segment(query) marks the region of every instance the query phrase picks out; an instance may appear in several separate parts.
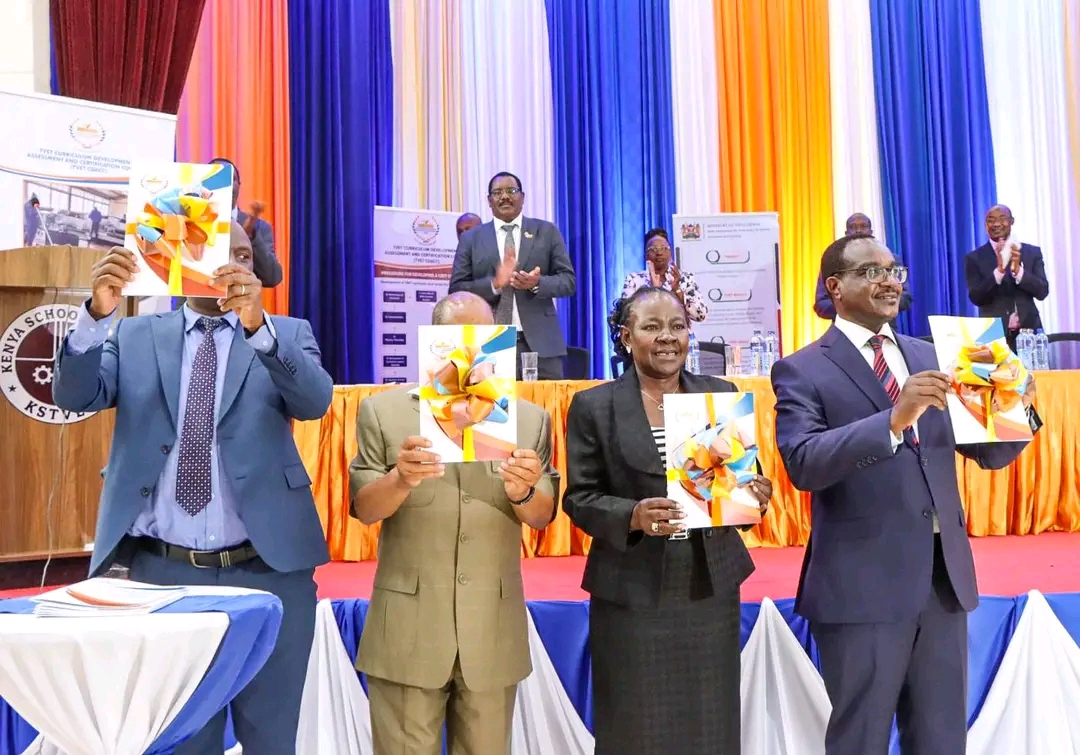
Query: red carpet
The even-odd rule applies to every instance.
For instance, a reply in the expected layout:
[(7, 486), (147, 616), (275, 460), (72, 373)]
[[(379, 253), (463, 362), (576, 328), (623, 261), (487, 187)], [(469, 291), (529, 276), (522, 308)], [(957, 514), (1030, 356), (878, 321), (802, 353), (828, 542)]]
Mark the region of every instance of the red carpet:
[[(981, 595), (1015, 596), (1036, 589), (1044, 593), (1080, 592), (1080, 533), (1044, 533), (1037, 536), (984, 537), (971, 539)], [(759, 601), (766, 596), (776, 599), (794, 597), (803, 555), (803, 548), (758, 548), (751, 550), (757, 569), (742, 587), (742, 600), (750, 602)], [(527, 558), (522, 563), (526, 598), (530, 600), (584, 600), (588, 596), (579, 588), (585, 557)], [(345, 563), (335, 562), (319, 568), (316, 575), (321, 598), (341, 599), (370, 596), (376, 562)], [(40, 590), (31, 589), (0, 592), (2, 598), (37, 594)]]
[[(971, 539), (979, 582), (980, 594), (1012, 597), (1036, 589), (1044, 593), (1080, 592), (1080, 533), (1044, 533), (1037, 536), (984, 537)], [(803, 555), (803, 548), (757, 548), (751, 550), (757, 569), (742, 587), (742, 600), (756, 603), (766, 596), (776, 599), (794, 597)], [(530, 600), (584, 600), (588, 596), (579, 588), (585, 557), (527, 558), (522, 563), (526, 598)], [(370, 597), (375, 562), (347, 563), (338, 562), (321, 567), (317, 574), (320, 598)]]

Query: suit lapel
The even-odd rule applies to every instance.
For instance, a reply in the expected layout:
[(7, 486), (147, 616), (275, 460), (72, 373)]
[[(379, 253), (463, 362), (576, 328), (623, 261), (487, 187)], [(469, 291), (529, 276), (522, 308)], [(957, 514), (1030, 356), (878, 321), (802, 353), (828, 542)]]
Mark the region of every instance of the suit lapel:
[(499, 247), (495, 223), (499, 221), (492, 221), (491, 223), (485, 224), (482, 228), (480, 241), (485, 252), (491, 257), (493, 270), (497, 270), (502, 258), (502, 251)]
[(235, 401), (247, 375), (255, 355), (253, 350), (246, 342), (244, 337), (243, 326), (237, 323), (234, 332), (234, 338), (229, 352), (218, 418), (218, 422), (226, 415)]
[(642, 400), (640, 384), (634, 368), (630, 367), (615, 383), (612, 399), (616, 431), (615, 436), (623, 457), (630, 466), (644, 473), (663, 476), (665, 472), (659, 452), (652, 440), (652, 433)]
[(182, 308), (170, 313), (154, 317), (151, 322), (151, 330), (154, 344), (159, 377), (165, 398), (173, 422), (174, 430), (178, 425), (178, 409), (184, 341), (184, 326), (185, 320)]
[(832, 325), (820, 341), (827, 357), (841, 368), (844, 372), (879, 410), (890, 409), (893, 405), (884, 388), (858, 348), (836, 327)]
[(536, 224), (532, 219), (523, 217), (521, 227), (520, 249), (519, 249), (517, 269), (527, 272), (533, 268), (527, 265), (528, 260), (533, 248), (536, 229)]

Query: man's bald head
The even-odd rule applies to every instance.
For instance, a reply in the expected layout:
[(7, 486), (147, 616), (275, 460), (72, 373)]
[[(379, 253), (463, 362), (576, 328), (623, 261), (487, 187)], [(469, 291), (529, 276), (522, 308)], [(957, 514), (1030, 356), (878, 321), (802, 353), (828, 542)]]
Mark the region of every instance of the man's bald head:
[(460, 239), (463, 234), (469, 230), (481, 224), (482, 220), (479, 216), (473, 213), (464, 213), (456, 220), (456, 229), (457, 237)]
[(1010, 237), (1012, 228), (1014, 223), (1014, 218), (1010, 208), (1002, 204), (997, 204), (990, 208), (985, 217), (985, 223), (988, 236), (993, 242), (1001, 242)]
[(490, 307), (485, 300), (474, 294), (466, 292), (456, 292), (445, 297), (436, 304), (432, 314), (432, 325), (494, 325), (494, 318)]
[(872, 235), (873, 233), (871, 220), (868, 216), (862, 213), (853, 213), (846, 221), (846, 235), (850, 236), (859, 235)]

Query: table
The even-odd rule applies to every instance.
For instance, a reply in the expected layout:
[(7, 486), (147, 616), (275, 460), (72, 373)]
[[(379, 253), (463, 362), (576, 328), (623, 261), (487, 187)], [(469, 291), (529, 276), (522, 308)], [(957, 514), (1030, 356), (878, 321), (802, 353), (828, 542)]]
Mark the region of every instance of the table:
[(32, 616), (33, 604), (29, 599), (0, 600), (0, 696), (41, 734), (29, 752), (62, 752), (68, 755), (153, 755), (168, 752), (202, 728), (210, 718), (235, 697), (263, 666), (274, 647), (282, 617), (282, 602), (270, 593), (234, 588), (188, 588), (192, 593), (150, 615), (46, 618)]
[[(1034, 534), (1048, 530), (1080, 531), (1080, 424), (1072, 419), (1080, 404), (1080, 371), (1037, 372), (1038, 397), (1035, 404), (1045, 423), (1037, 438), (1010, 468), (992, 472), (979, 469), (976, 464), (958, 456), (957, 473), (970, 535)], [(294, 423), (294, 437), (313, 482), (313, 491), (333, 560), (357, 561), (376, 559), (379, 525), (366, 526), (349, 517), (348, 465), (356, 451), (355, 423), (360, 402), (369, 395), (395, 386), (380, 385), (336, 386), (330, 410), (321, 420)], [(786, 475), (776, 449), (773, 416), (775, 398), (767, 378), (731, 378), (744, 390), (752, 391), (759, 406), (758, 435), (761, 462), (766, 474), (774, 481), (774, 500), (763, 522), (743, 536), (748, 546), (805, 546), (810, 532), (809, 495), (796, 490)], [(520, 396), (545, 408), (551, 414), (554, 439), (554, 462), (565, 480), (566, 462), (565, 431), (567, 410), (574, 394), (602, 381), (549, 381), (517, 384)], [(525, 557), (587, 554), (590, 538), (572, 525), (566, 514), (562, 511), (542, 533), (523, 526), (522, 550)]]

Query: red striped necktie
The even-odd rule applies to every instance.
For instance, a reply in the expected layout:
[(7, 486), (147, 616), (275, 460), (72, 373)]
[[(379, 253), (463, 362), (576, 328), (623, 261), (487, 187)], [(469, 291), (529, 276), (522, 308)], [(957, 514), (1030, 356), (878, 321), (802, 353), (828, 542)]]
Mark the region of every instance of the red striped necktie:
[[(888, 366), (883, 354), (883, 345), (887, 337), (879, 334), (871, 337), (867, 342), (873, 350), (874, 357), (873, 362), (873, 369), (893, 404), (897, 404), (900, 394), (900, 387), (898, 382)], [(912, 441), (913, 445), (918, 446), (918, 441), (914, 434), (913, 429), (909, 427), (904, 432), (904, 436)]]

